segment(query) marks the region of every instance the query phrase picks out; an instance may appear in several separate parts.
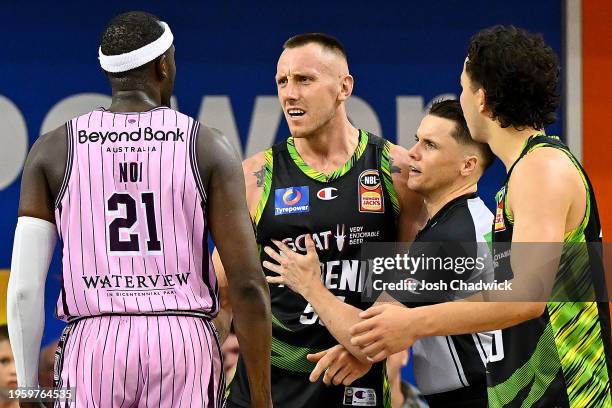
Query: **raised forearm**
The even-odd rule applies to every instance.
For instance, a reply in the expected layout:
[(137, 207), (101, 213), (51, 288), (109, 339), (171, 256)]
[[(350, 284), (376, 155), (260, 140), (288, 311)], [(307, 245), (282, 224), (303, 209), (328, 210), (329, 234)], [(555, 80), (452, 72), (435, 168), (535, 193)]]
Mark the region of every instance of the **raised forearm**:
[(337, 298), (321, 283), (313, 286), (309, 290), (304, 292), (303, 296), (311, 305), (334, 338), (341, 344), (354, 356), (364, 363), (369, 363), (366, 357), (357, 346), (351, 345), (349, 330), (353, 325), (360, 322), (359, 314), (361, 310), (351, 305), (345, 303), (341, 300)]
[(421, 307), (409, 310), (413, 317), (411, 321), (417, 331), (417, 338), (445, 335), (454, 335), (488, 331), (510, 327), (535, 318), (541, 315), (546, 303), (526, 302), (476, 302), (458, 301)]

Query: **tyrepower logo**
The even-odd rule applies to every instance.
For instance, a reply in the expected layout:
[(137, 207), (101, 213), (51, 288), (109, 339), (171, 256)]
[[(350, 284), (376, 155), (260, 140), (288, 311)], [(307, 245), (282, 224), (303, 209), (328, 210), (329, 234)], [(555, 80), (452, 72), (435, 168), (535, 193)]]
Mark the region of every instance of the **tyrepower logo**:
[(283, 188), (275, 190), (275, 216), (288, 214), (309, 212), (310, 208), (309, 203), (309, 186), (295, 186), (293, 187)]
[(146, 127), (130, 132), (117, 132), (113, 131), (101, 132), (88, 132), (85, 130), (78, 130), (78, 140), (80, 144), (101, 142), (102, 145), (107, 142), (111, 143), (126, 142), (136, 142), (141, 140), (148, 141), (179, 141), (184, 142), (184, 132), (178, 128), (174, 131), (153, 130), (151, 127)]

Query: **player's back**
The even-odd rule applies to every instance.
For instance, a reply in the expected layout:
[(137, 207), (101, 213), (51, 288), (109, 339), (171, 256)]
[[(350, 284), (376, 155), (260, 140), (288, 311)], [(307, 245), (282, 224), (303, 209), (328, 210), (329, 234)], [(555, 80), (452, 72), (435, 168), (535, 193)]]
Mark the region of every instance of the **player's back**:
[(57, 306), (58, 317), (69, 321), (79, 317), (109, 314), (189, 314), (210, 317), (217, 313), (218, 305), (217, 283), (208, 250), (205, 210), (206, 196), (198, 171), (195, 149), (199, 125), (197, 121), (172, 109), (161, 107), (144, 112), (114, 113), (101, 108), (67, 122), (68, 150), (65, 176), (56, 201), (56, 222), (62, 243), (63, 283)]

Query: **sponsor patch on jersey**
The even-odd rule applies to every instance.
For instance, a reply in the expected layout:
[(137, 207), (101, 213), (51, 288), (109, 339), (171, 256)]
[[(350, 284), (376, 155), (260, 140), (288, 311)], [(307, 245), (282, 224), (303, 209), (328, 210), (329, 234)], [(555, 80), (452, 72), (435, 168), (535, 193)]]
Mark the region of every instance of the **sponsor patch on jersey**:
[(349, 387), (345, 387), (344, 398), (343, 405), (352, 406), (368, 407), (372, 406), (376, 406), (376, 393), (374, 389), (368, 388)]
[(337, 188), (331, 187), (321, 188), (317, 193), (317, 197), (318, 199), (327, 201), (328, 200), (332, 200), (338, 197), (339, 196), (335, 193), (337, 192)]
[(497, 202), (498, 200), (497, 206), (494, 225), (494, 232), (500, 232), (506, 230), (504, 219), (503, 209), (503, 205), (505, 194), (505, 186), (499, 192), (497, 196)]
[(359, 212), (384, 213), (384, 201), (380, 175), (378, 170), (369, 169), (362, 172), (359, 177)]
[(284, 215), (288, 214), (309, 212), (309, 186), (301, 186), (299, 187), (290, 187), (275, 190), (275, 215)]
[(339, 252), (342, 252), (344, 248), (346, 236), (346, 228), (344, 224), (337, 224), (336, 229), (336, 235), (334, 235), (335, 241), (336, 239), (336, 244)]

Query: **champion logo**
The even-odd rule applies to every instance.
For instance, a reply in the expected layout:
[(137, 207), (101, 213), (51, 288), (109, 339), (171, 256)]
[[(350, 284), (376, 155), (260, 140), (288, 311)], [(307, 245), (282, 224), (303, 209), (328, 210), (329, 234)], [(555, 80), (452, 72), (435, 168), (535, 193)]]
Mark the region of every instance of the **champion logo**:
[(317, 193), (317, 197), (321, 200), (332, 200), (338, 197), (338, 195), (334, 193), (338, 192), (337, 191), (337, 188), (331, 187), (326, 187), (328, 188), (323, 188), (318, 191)]

